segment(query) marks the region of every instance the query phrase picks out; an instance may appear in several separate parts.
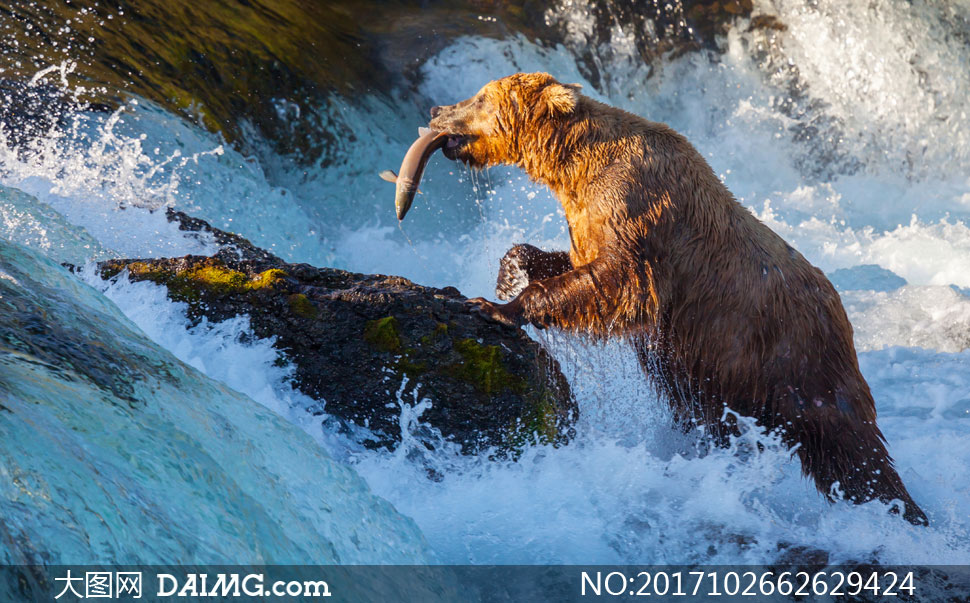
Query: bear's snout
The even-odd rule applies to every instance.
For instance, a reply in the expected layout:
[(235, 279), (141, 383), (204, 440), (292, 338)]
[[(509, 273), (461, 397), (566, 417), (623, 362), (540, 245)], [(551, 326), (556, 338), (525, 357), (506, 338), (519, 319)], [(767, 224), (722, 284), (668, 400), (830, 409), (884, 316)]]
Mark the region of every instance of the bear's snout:
[(430, 114), (432, 119), (436, 118), (440, 113), (443, 107), (439, 106), (433, 106), (430, 110)]

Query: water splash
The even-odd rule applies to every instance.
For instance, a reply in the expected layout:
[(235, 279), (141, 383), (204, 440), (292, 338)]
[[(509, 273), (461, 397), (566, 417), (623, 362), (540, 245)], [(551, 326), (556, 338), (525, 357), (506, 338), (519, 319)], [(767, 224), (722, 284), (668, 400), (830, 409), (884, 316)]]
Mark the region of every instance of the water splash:
[(164, 158), (150, 157), (144, 148), (145, 134), (133, 137), (116, 134), (116, 127), (124, 121), (125, 114), (138, 106), (138, 100), (131, 100), (128, 106), (122, 105), (108, 115), (86, 111), (88, 107), (78, 99), (90, 92), (81, 87), (70, 87), (67, 77), (76, 67), (76, 63), (65, 61), (38, 71), (29, 81), (27, 87), (36, 89), (47, 81), (49, 75), (58, 74), (59, 93), (72, 100), (67, 128), (54, 121), (47, 132), (19, 144), (15, 143), (0, 123), (0, 163), (3, 167), (0, 177), (12, 185), (20, 185), (27, 179), (45, 179), (52, 183), (48, 193), (62, 196), (84, 196), (112, 202), (122, 209), (128, 206), (155, 209), (173, 204), (178, 192), (179, 181), (178, 170), (190, 162), (197, 163), (201, 156), (223, 154), (222, 145), (186, 156), (177, 149)]

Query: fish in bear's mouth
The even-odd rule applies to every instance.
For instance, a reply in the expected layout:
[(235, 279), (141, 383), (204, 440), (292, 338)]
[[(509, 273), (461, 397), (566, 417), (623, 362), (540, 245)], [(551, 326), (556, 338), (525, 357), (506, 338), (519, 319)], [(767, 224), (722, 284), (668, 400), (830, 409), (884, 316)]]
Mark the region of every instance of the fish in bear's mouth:
[(402, 162), (400, 173), (396, 174), (389, 169), (379, 173), (382, 179), (396, 184), (395, 205), (398, 219), (402, 220), (411, 206), (415, 193), (420, 192), (418, 188), (426, 165), (431, 155), (439, 148), (449, 160), (463, 160), (467, 165), (470, 161), (470, 156), (461, 153), (475, 137), (472, 135), (452, 134), (421, 127), (419, 131), (419, 137), (408, 150)]
[(458, 160), (460, 151), (470, 142), (471, 138), (470, 136), (458, 134), (449, 134), (445, 143), (442, 149), (442, 153), (450, 160)]

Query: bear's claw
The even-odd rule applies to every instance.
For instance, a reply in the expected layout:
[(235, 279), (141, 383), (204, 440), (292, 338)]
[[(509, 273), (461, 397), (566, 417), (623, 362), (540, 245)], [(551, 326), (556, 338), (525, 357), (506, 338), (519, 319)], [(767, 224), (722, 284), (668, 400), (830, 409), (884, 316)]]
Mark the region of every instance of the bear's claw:
[(502, 300), (510, 300), (518, 296), (531, 283), (560, 275), (572, 269), (568, 253), (564, 252), (547, 252), (528, 244), (517, 244), (509, 250), (501, 260), (496, 287), (496, 296)]
[(515, 297), (530, 284), (530, 280), (527, 268), (529, 255), (525, 245), (517, 245), (509, 250), (501, 260), (496, 285), (496, 295), (500, 300), (507, 301)]
[(496, 304), (483, 298), (479, 297), (477, 298), (469, 299), (464, 302), (470, 310), (476, 312), (485, 318), (510, 326), (517, 327), (523, 325), (525, 321), (521, 314), (515, 312), (510, 308), (511, 304)]

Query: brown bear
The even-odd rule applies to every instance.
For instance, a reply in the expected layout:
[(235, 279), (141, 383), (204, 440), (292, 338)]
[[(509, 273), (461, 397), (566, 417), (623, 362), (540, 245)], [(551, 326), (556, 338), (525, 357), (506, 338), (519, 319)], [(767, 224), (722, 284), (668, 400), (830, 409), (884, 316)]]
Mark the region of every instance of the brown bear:
[(596, 337), (623, 336), (631, 340), (642, 366), (672, 406), (675, 417), (686, 427), (701, 425), (720, 443), (737, 428), (726, 408), (754, 419), (766, 429), (779, 429), (801, 459), (803, 470), (830, 501), (840, 492), (851, 501), (902, 501), (905, 518), (915, 524), (928, 524), (926, 516), (909, 495), (893, 465), (877, 423), (873, 397), (858, 367), (851, 327), (836, 291), (822, 272), (738, 203), (699, 153), (683, 136), (666, 126), (579, 95), (577, 85), (564, 85), (545, 73), (518, 74), (488, 83), (473, 97), (457, 104), (432, 108), (430, 129), (450, 135), (442, 150), (447, 157), (477, 167), (512, 163), (552, 189), (564, 208), (571, 240), (570, 252), (547, 253), (529, 245), (516, 245), (503, 259), (496, 293), (506, 304), (469, 300), (482, 313), (504, 323), (555, 327)]

